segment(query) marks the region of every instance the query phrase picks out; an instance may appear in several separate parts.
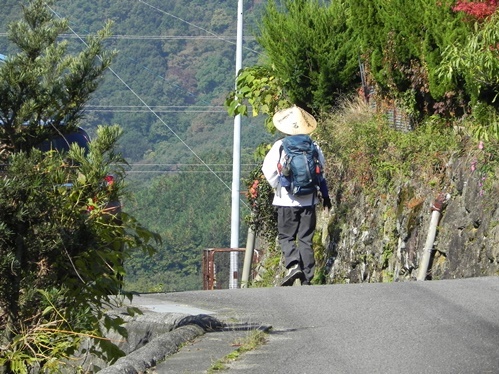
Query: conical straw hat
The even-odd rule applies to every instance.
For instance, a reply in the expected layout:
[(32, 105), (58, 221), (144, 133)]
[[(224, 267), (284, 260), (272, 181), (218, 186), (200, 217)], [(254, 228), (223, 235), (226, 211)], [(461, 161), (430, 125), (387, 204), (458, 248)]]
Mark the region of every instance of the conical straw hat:
[(309, 134), (315, 130), (317, 126), (317, 122), (314, 117), (303, 109), (296, 106), (278, 111), (273, 117), (273, 122), (276, 128), (283, 133), (288, 135)]

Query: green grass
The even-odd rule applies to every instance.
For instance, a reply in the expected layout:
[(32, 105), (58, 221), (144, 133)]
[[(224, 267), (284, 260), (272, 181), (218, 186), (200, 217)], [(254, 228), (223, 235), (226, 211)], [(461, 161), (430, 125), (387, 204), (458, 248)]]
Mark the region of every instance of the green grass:
[(267, 343), (266, 332), (259, 330), (254, 330), (249, 333), (249, 335), (241, 339), (236, 340), (233, 345), (239, 345), (239, 347), (235, 350), (224, 357), (218, 360), (208, 369), (207, 373), (212, 374), (216, 372), (229, 369), (227, 365), (241, 358), (244, 353), (254, 350)]

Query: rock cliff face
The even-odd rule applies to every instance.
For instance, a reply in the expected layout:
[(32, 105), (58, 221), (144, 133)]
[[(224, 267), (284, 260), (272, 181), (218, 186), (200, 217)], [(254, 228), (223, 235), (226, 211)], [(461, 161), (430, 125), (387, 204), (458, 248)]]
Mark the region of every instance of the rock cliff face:
[(348, 207), (337, 206), (328, 220), (323, 236), (327, 252), (326, 265), (327, 283), (385, 282), (415, 280), (418, 276), (428, 236), (433, 205), (443, 192), (449, 198), (443, 206), (433, 243), (429, 249), (431, 254), (426, 275), (427, 280), (499, 275), (499, 183), (483, 177), (484, 173), (475, 169), (476, 162), (472, 156), (453, 159), (446, 165), (443, 180), (438, 185), (443, 187), (422, 186), (415, 181), (400, 181), (400, 187), (391, 195), (370, 197), (360, 194), (356, 201), (348, 203)]

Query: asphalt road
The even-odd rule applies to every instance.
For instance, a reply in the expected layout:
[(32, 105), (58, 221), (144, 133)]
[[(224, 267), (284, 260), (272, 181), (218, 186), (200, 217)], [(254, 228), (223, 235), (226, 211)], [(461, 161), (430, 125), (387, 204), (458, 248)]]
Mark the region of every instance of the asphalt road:
[(255, 351), (245, 354), (242, 359), (231, 365), (229, 373), (276, 373), (299, 374), (334, 373), (450, 373), (499, 373), (499, 277), (455, 280), (394, 283), (262, 288), (185, 292), (153, 295), (149, 302), (155, 303), (155, 309), (186, 310), (210, 314), (221, 320), (272, 326), (268, 343)]

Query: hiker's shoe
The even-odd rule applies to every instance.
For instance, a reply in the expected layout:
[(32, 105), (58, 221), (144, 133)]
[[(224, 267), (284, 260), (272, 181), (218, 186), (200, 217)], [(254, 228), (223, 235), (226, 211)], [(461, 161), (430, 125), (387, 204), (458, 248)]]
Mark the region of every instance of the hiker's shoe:
[(288, 269), (288, 271), (286, 275), (283, 279), (281, 283), (281, 286), (292, 286), (295, 280), (301, 277), (303, 273), (302, 272), (298, 264), (294, 265)]

